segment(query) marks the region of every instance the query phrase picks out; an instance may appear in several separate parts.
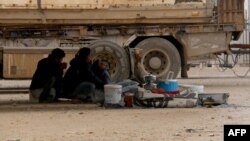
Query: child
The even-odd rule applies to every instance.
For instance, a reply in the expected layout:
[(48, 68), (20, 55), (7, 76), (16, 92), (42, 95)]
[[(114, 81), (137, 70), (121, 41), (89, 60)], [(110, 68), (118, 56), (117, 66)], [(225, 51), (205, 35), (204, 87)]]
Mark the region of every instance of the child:
[(99, 60), (97, 60), (93, 63), (92, 68), (92, 70), (95, 75), (100, 79), (106, 83), (106, 84), (111, 83), (111, 78), (107, 70), (107, 66), (106, 63)]

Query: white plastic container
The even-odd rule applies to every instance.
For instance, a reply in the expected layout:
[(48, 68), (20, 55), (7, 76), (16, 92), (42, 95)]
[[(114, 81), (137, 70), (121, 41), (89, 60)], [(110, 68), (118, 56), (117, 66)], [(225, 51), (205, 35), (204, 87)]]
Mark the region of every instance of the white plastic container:
[(192, 91), (190, 92), (197, 92), (199, 94), (200, 93), (204, 93), (204, 86), (202, 85), (180, 85), (181, 87), (188, 88)]
[(120, 85), (107, 84), (109, 85), (104, 85), (105, 101), (106, 104), (119, 104), (122, 98), (122, 86)]

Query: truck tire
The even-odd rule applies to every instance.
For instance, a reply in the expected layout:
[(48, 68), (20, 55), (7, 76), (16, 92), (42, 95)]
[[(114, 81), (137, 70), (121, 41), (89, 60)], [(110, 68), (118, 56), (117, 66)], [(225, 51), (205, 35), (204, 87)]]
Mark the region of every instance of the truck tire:
[[(142, 57), (141, 61), (143, 68), (139, 71), (144, 71), (141, 73), (146, 74), (151, 74), (156, 75), (158, 79), (159, 78), (166, 79), (167, 76), (170, 71), (174, 72), (174, 76), (172, 77), (176, 78), (178, 76), (181, 66), (181, 59), (179, 53), (177, 49), (172, 43), (167, 40), (162, 38), (152, 37), (153, 38), (148, 38), (140, 42), (136, 47), (142, 49), (141, 53), (141, 57)], [(135, 73), (139, 73), (137, 69)]]
[(130, 69), (129, 61), (127, 52), (123, 48), (116, 44), (110, 41), (107, 41), (101, 40), (95, 42), (89, 46), (93, 54), (93, 61), (99, 59), (102, 61), (106, 62), (107, 66), (108, 66), (108, 70), (111, 76), (112, 81), (119, 81), (125, 79), (126, 79), (129, 77)]

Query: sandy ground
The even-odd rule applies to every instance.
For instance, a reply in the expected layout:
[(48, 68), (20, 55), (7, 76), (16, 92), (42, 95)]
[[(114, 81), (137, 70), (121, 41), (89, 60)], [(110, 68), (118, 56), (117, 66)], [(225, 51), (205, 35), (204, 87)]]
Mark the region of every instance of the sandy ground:
[[(28, 99), (28, 95), (0, 95), (0, 141), (114, 141), (190, 141), (223, 141), (223, 126), (226, 124), (250, 124), (250, 77), (242, 78), (235, 77), (231, 71), (219, 72), (213, 67), (208, 69), (191, 69), (189, 73), (191, 79), (180, 79), (179, 82), (185, 84), (194, 84), (205, 85), (205, 91), (208, 92), (222, 93), (226, 92), (230, 93), (229, 105), (209, 108), (200, 108), (202, 107), (187, 109), (182, 108), (168, 109), (106, 109), (95, 106), (97, 105), (82, 104), (78, 105), (74, 104), (53, 104), (49, 105), (43, 104), (21, 104)], [(0, 86), (7, 85), (12, 85), (14, 82), (2, 81)], [(26, 81), (17, 85), (26, 85), (30, 82)], [(244, 73), (246, 69), (239, 69), (239, 72)]]

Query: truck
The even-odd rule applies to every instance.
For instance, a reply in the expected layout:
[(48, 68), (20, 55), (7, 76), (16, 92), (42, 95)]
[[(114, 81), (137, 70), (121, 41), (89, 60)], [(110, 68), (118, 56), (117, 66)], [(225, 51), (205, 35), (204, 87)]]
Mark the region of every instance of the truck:
[[(127, 79), (137, 73), (151, 74), (155, 75), (159, 78), (166, 78), (169, 72), (174, 72), (174, 77), (177, 77), (180, 72), (182, 77), (187, 77), (187, 73), (188, 65), (190, 61), (216, 54), (226, 53), (230, 53), (230, 49), (229, 45), (232, 40), (237, 40), (240, 36), (245, 27), (244, 10), (244, 0), (69, 0), (0, 0), (0, 76), (6, 79), (27, 79), (31, 78), (36, 68), (37, 62), (42, 58), (46, 57), (53, 48), (61, 48), (65, 50), (66, 54), (65, 62), (69, 62), (73, 58), (79, 48), (86, 47), (91, 48), (93, 55), (93, 59), (100, 59), (108, 64), (108, 69), (113, 80)], [(133, 62), (133, 50), (141, 49), (141, 59), (142, 69), (137, 70)]]

